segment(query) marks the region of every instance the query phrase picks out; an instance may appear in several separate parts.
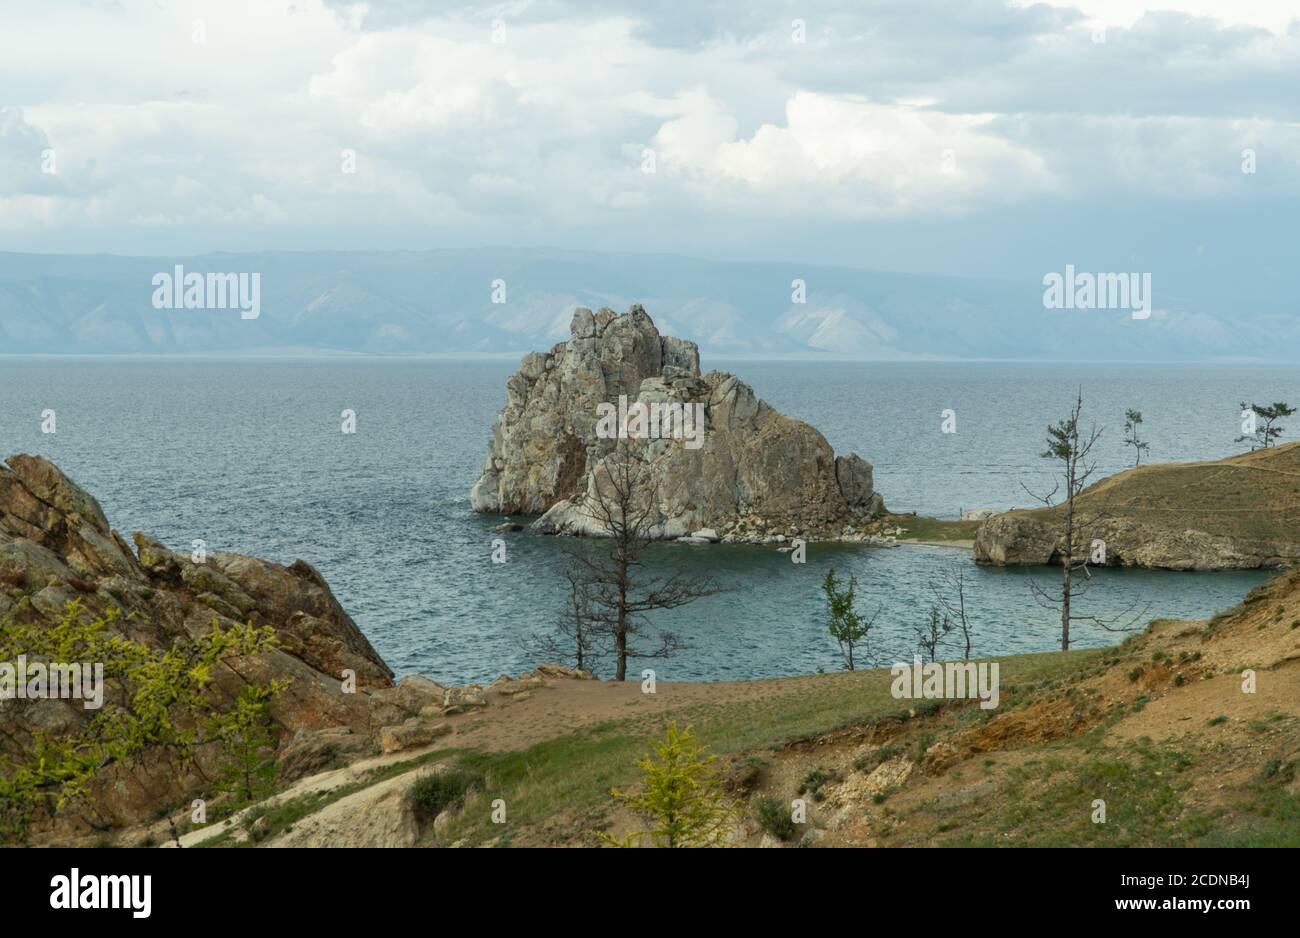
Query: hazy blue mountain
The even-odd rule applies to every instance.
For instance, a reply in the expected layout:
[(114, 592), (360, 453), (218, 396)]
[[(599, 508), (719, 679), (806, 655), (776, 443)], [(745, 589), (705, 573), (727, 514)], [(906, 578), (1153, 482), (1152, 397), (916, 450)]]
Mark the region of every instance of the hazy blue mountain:
[[(0, 353), (202, 353), (323, 351), (345, 353), (518, 353), (550, 346), (566, 337), (572, 308), (644, 304), (663, 331), (695, 340), (708, 355), (843, 356), (882, 360), (957, 359), (1168, 360), (1297, 359), (1300, 355), (1300, 324), (1275, 309), (1218, 311), (1163, 304), (1158, 283), (1152, 318), (1135, 322), (1127, 311), (1046, 310), (1040, 283), (942, 277), (784, 263), (728, 263), (664, 255), (625, 255), (537, 249), (484, 248), (417, 252), (278, 252), (204, 255), (194, 258), (0, 254)], [(245, 321), (236, 310), (154, 309), (152, 278), (181, 262), (189, 273), (260, 273), (261, 315)], [(791, 284), (797, 278), (806, 281), (806, 303), (792, 303)], [(505, 282), (506, 303), (492, 303), (492, 283)]]

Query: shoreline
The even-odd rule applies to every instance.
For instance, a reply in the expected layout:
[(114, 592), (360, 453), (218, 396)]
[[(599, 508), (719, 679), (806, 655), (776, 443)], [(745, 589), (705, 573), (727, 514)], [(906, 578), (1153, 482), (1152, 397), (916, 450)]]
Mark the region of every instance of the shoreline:
[(907, 539), (899, 538), (895, 543), (953, 548), (973, 551), (975, 542), (973, 539), (969, 540), (945, 540), (923, 539)]

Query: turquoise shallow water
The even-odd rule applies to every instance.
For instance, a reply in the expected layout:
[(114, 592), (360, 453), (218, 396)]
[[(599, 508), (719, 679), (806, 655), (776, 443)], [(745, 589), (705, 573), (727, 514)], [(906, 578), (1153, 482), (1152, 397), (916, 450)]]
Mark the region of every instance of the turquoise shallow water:
[[(509, 535), (507, 564), (490, 563), (493, 519), (472, 515), (467, 503), (513, 363), (499, 361), (361, 360), (224, 361), (0, 358), (0, 449), (45, 454), (98, 497), (113, 525), (124, 533), (143, 529), (178, 548), (201, 536), (211, 546), (288, 562), (301, 556), (320, 568), (347, 609), (394, 668), (457, 682), (487, 679), (536, 664), (525, 639), (548, 628), (562, 606), (559, 545), (551, 538)], [(1300, 369), (1277, 366), (966, 364), (836, 364), (732, 362), (718, 366), (742, 375), (773, 406), (818, 426), (839, 452), (854, 450), (875, 464), (877, 486), (891, 508), (950, 518), (969, 507), (1005, 508), (1029, 503), (1020, 485), (1043, 486), (1042, 428), (1065, 413), (1076, 388), (1082, 385), (1089, 410), (1105, 428), (1102, 473), (1128, 464), (1121, 440), (1124, 408), (1143, 409), (1155, 461), (1214, 458), (1234, 452), (1239, 400), (1300, 400)], [(912, 655), (912, 634), (943, 571), (966, 568), (977, 655), (1053, 649), (1057, 639), (1053, 613), (1033, 602), (1029, 580), (1055, 581), (1054, 571), (978, 569), (964, 551), (935, 547), (813, 547), (803, 567), (774, 551), (752, 547), (662, 545), (653, 551), (654, 563), (710, 573), (730, 590), (655, 620), (676, 629), (691, 647), (674, 658), (653, 664), (662, 680), (729, 679), (795, 674), (838, 667), (837, 651), (824, 629), (820, 583), (827, 565), (859, 577), (862, 608), (879, 612), (877, 651), (887, 661)], [(1234, 604), (1267, 574), (1101, 570), (1086, 602), (1100, 614), (1145, 607), (1149, 616), (1201, 617)], [(1117, 637), (1079, 623), (1077, 645), (1109, 644)], [(341, 410), (357, 411), (357, 434), (339, 433)], [(39, 414), (56, 409), (58, 433), (40, 434)], [(957, 413), (957, 434), (940, 433), (941, 411)]]

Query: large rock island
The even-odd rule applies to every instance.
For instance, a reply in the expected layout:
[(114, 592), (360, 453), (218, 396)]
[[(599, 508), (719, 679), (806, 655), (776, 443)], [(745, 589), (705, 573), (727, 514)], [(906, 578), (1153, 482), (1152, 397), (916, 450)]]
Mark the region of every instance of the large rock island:
[[(871, 464), (854, 454), (837, 457), (824, 437), (807, 423), (784, 416), (756, 397), (749, 385), (724, 371), (701, 374), (696, 344), (660, 334), (644, 308), (634, 304), (626, 314), (578, 308), (572, 318), (570, 338), (546, 352), (529, 352), (506, 386), (506, 404), (494, 425), (487, 461), (469, 496), (477, 512), (539, 516), (531, 527), (541, 533), (598, 535), (606, 532), (589, 510), (597, 468), (622, 446), (631, 446), (644, 467), (642, 481), (656, 502), (652, 536), (668, 540), (707, 528), (726, 541), (770, 541), (793, 537), (824, 541), (859, 536), (859, 528), (884, 511), (882, 500), (874, 491)], [(621, 417), (638, 404), (686, 414), (686, 434), (619, 438), (609, 432), (611, 410)]]
[[(1300, 443), (1291, 443), (1210, 462), (1157, 464), (1127, 470), (1088, 487), (1076, 498), (1076, 517), (1087, 521), (1082, 554), (1094, 539), (1105, 541), (1107, 565), (1190, 570), (1261, 569), (1281, 568), (1300, 562)], [(973, 553), (977, 562), (995, 565), (1029, 565), (1058, 564), (1063, 538), (1063, 508), (1059, 505), (1050, 508), (1019, 510), (993, 516), (980, 525)]]

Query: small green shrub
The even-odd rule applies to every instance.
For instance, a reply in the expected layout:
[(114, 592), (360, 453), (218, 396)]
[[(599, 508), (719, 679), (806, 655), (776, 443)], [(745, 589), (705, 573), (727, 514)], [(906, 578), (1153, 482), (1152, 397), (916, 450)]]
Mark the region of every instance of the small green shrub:
[(944, 703), (942, 700), (924, 700), (916, 704), (914, 709), (918, 718), (921, 717), (931, 716), (940, 711)]
[(909, 756), (912, 762), (919, 764), (923, 761), (927, 752), (934, 743), (936, 739), (936, 733), (927, 731), (916, 736), (911, 745)]
[(779, 840), (786, 841), (792, 839), (796, 832), (796, 826), (793, 821), (789, 807), (776, 798), (769, 796), (763, 796), (755, 801), (755, 813), (757, 821), (764, 831)]
[(483, 774), (465, 767), (453, 766), (441, 771), (422, 776), (413, 787), (412, 792), (417, 813), (424, 819), (431, 819), (448, 808), (458, 808), (463, 802), (466, 794), (473, 789), (481, 788), (484, 781)]
[(838, 781), (840, 777), (839, 772), (832, 770), (826, 770), (819, 767), (809, 772), (804, 778), (798, 790), (799, 794), (810, 794), (815, 802), (822, 802), (825, 797), (820, 790), (826, 785)]
[(870, 754), (860, 757), (854, 763), (855, 770), (862, 772), (870, 772), (883, 763), (888, 761), (899, 755), (899, 747), (892, 745), (885, 745)]
[(664, 739), (653, 744), (650, 752), (636, 763), (643, 773), (642, 791), (637, 795), (611, 788), (611, 796), (655, 825), (617, 839), (601, 832), (600, 839), (615, 846), (629, 849), (644, 844), (669, 848), (712, 847), (720, 845), (733, 828), (740, 806), (726, 794), (716, 767), (717, 757), (709, 754), (695, 740), (690, 725), (679, 731), (676, 722), (670, 722)]

